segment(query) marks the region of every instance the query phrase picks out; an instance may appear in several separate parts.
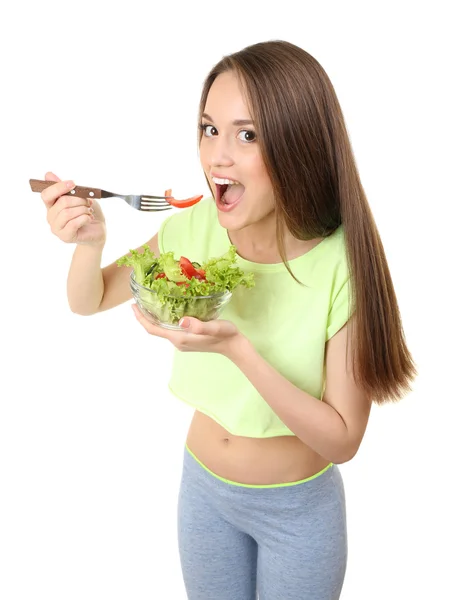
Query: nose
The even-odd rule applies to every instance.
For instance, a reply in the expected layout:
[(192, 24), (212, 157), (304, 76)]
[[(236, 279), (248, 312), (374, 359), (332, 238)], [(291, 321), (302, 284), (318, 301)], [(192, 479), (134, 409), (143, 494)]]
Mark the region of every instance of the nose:
[(211, 166), (217, 167), (224, 166), (228, 167), (234, 164), (233, 154), (231, 145), (229, 141), (224, 135), (219, 135), (213, 138), (213, 142), (210, 146), (210, 154), (209, 159)]

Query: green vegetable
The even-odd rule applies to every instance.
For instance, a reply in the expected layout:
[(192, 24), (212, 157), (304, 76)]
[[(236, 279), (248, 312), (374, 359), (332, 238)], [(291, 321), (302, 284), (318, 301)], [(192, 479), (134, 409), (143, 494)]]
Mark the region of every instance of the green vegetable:
[(133, 249), (130, 250), (130, 256), (126, 255), (120, 258), (117, 262), (117, 266), (132, 266), (135, 274), (136, 281), (142, 284), (146, 277), (156, 265), (157, 261), (156, 257), (147, 244), (143, 245), (144, 252), (140, 254), (137, 250)]
[(158, 261), (158, 267), (160, 271), (165, 273), (168, 279), (174, 282), (188, 281), (187, 277), (182, 274), (181, 269), (177, 260), (175, 260), (173, 252), (168, 252), (161, 255)]
[[(163, 323), (176, 324), (182, 316), (192, 316), (204, 321), (216, 318), (221, 304), (228, 298), (226, 292), (231, 292), (240, 285), (250, 288), (255, 285), (253, 273), (245, 273), (236, 265), (237, 257), (236, 247), (231, 245), (227, 253), (220, 257), (211, 259), (202, 264), (198, 263), (191, 263), (198, 269), (204, 270), (206, 279), (189, 278), (184, 275), (173, 252), (162, 253), (158, 259), (145, 243), (142, 253), (135, 250), (130, 250), (130, 254), (122, 257), (116, 262), (118, 266), (133, 266), (133, 276), (136, 282), (147, 289), (139, 289), (138, 295), (140, 304), (145, 309)], [(157, 278), (161, 274), (166, 274)]]

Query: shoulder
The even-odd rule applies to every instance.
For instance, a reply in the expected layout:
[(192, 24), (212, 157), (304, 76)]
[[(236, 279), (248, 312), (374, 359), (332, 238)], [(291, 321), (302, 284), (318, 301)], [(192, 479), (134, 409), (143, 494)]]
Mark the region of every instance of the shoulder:
[(303, 282), (315, 289), (328, 289), (342, 283), (348, 279), (349, 275), (349, 269), (347, 256), (345, 232), (342, 224), (336, 230), (323, 240), (308, 253), (304, 256), (303, 260), (299, 260), (297, 265), (298, 269), (298, 275), (303, 278)]
[(332, 299), (339, 293), (344, 286), (349, 286), (350, 274), (350, 268), (348, 259), (345, 232), (343, 225), (340, 225), (330, 237), (325, 259), (326, 266), (322, 265), (329, 282), (331, 283)]
[(355, 308), (355, 300), (353, 289), (350, 266), (348, 259), (346, 242), (344, 229), (341, 225), (331, 237), (328, 258), (329, 263), (327, 277), (328, 308), (329, 312), (328, 317), (326, 341), (330, 339), (341, 327), (347, 323)]
[(340, 282), (348, 280), (349, 276), (349, 266), (347, 254), (347, 249), (345, 231), (343, 225), (340, 225), (331, 235), (327, 241), (327, 246), (323, 263), (323, 269), (328, 276), (331, 270), (332, 279)]
[(349, 279), (349, 265), (345, 232), (343, 225), (340, 225), (335, 232), (331, 235), (329, 252), (332, 257), (332, 261), (334, 270), (334, 278), (338, 279), (340, 283)]
[(328, 238), (325, 238), (324, 242), (327, 243), (327, 257), (332, 256), (336, 263), (346, 263), (346, 238), (344, 226), (340, 225)]

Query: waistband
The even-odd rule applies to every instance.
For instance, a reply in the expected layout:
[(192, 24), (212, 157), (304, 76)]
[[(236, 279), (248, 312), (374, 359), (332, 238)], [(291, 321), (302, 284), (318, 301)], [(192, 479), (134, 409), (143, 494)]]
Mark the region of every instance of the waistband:
[(326, 467), (317, 473), (307, 478), (292, 482), (273, 484), (267, 484), (259, 485), (239, 483), (222, 477), (212, 471), (198, 459), (186, 444), (185, 449), (190, 456), (208, 473), (216, 479), (229, 485), (244, 488), (257, 488), (262, 489), (277, 488), (290, 487), (299, 485), (313, 480), (319, 477), (328, 471), (330, 468), (334, 466), (333, 463), (329, 463)]

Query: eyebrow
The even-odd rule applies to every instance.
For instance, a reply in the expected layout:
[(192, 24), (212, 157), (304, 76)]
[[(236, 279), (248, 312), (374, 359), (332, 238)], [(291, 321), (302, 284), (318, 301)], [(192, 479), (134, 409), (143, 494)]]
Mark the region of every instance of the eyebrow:
[[(238, 120), (234, 120), (232, 124), (235, 126), (249, 125), (253, 125), (253, 121), (251, 120), (244, 119), (240, 119)], [(202, 118), (204, 118), (208, 120), (213, 122), (213, 119), (207, 113), (203, 113)]]

